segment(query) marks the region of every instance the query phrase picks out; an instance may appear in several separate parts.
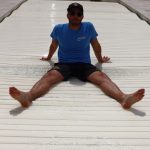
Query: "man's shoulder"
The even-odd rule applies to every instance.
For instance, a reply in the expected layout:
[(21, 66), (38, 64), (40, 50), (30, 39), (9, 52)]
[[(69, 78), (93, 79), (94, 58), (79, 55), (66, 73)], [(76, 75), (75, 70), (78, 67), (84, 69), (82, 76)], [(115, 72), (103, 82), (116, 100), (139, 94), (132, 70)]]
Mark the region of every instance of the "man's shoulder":
[(67, 26), (67, 23), (63, 23), (65, 24), (57, 24), (53, 27), (58, 29), (60, 28), (64, 28), (63, 27)]
[(88, 22), (82, 22), (82, 27), (84, 30), (93, 31), (94, 27), (95, 28), (93, 24), (94, 23)]
[(83, 22), (81, 23), (85, 26), (93, 26), (93, 23), (89, 22)]

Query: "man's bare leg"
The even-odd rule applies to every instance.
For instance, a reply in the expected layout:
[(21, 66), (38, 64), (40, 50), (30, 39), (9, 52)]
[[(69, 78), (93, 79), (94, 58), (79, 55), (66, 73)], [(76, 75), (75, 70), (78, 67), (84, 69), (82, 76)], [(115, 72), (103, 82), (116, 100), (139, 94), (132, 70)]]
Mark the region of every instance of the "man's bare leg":
[(32, 87), (32, 89), (28, 92), (23, 92), (14, 87), (10, 87), (9, 89), (9, 93), (12, 97), (18, 101), (19, 101), (22, 106), (23, 107), (27, 107), (31, 105), (32, 101), (33, 101), (38, 98), (42, 96), (47, 93), (52, 86), (57, 83), (63, 80), (63, 76), (57, 71), (56, 70), (52, 70), (48, 72)]
[(126, 94), (122, 92), (116, 84), (112, 82), (110, 78), (104, 73), (102, 72), (97, 71), (93, 73), (88, 77), (88, 80), (92, 83), (93, 83), (101, 88), (102, 91), (107, 95), (116, 100), (121, 104), (124, 109), (128, 109), (135, 103), (139, 101), (144, 97), (145, 89), (140, 89), (135, 92), (131, 94)]

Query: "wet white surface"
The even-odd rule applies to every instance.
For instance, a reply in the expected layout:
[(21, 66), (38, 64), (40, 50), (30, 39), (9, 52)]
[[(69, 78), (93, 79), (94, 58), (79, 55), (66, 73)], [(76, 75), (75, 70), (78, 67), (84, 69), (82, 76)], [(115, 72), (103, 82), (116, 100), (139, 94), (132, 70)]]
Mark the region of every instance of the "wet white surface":
[[(50, 67), (48, 62), (40, 61), (41, 56), (47, 53), (51, 39), (49, 35), (55, 24), (67, 22), (66, 15), (66, 11), (69, 1), (30, 0), (24, 4), (8, 18), (3, 21), (0, 25), (0, 116), (0, 149), (5, 150), (49, 150), (77, 150), (101, 150), (150, 150), (150, 100), (149, 102), (150, 94), (150, 46), (149, 42), (150, 36), (150, 29), (148, 24), (141, 20), (135, 15), (119, 4), (114, 3), (80, 2), (84, 5), (85, 11), (85, 17), (84, 21), (90, 21), (94, 24), (96, 29), (99, 34), (98, 38), (101, 43), (103, 50), (103, 54), (111, 57), (112, 63), (103, 65), (103, 70), (123, 91), (128, 93), (133, 92), (139, 88), (146, 88), (146, 94), (143, 100), (135, 105), (130, 111), (123, 110), (117, 102), (106, 96), (96, 87), (89, 83), (83, 83), (75, 79), (60, 84), (51, 90), (48, 94), (34, 102), (32, 106), (27, 110), (23, 110), (18, 103), (11, 98), (8, 93), (9, 86), (15, 86), (24, 91), (28, 91), (31, 87)], [(92, 62), (95, 65), (97, 62), (91, 48)], [(57, 55), (55, 54), (52, 61), (57, 62)]]

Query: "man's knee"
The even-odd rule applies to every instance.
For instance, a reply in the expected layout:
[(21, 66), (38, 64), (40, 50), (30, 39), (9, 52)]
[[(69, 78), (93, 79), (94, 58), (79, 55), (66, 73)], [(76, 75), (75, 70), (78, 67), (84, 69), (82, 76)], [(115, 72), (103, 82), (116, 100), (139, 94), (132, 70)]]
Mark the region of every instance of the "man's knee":
[(55, 83), (55, 82), (62, 81), (64, 79), (62, 75), (60, 75), (62, 74), (58, 72), (60, 71), (54, 70), (50, 70), (50, 72), (49, 70), (45, 76), (46, 79), (47, 77), (47, 80)]
[(108, 79), (106, 74), (102, 72), (96, 71), (98, 72), (95, 72), (89, 76), (88, 80), (93, 83), (96, 84), (101, 84), (107, 80)]

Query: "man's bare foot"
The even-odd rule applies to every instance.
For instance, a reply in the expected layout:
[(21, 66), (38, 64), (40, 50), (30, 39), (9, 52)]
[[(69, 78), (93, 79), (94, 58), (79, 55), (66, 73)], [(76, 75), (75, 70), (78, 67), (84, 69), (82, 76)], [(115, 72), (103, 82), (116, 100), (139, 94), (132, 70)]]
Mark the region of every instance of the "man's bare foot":
[(128, 109), (135, 103), (141, 100), (142, 100), (143, 96), (144, 98), (145, 89), (139, 89), (139, 90), (132, 94), (126, 95), (125, 100), (121, 103), (123, 104), (121, 104), (124, 109)]
[(9, 89), (9, 93), (11, 96), (12, 97), (19, 102), (22, 106), (23, 107), (29, 107), (30, 106), (32, 102), (31, 99), (27, 93), (21, 91), (14, 87), (10, 87)]

